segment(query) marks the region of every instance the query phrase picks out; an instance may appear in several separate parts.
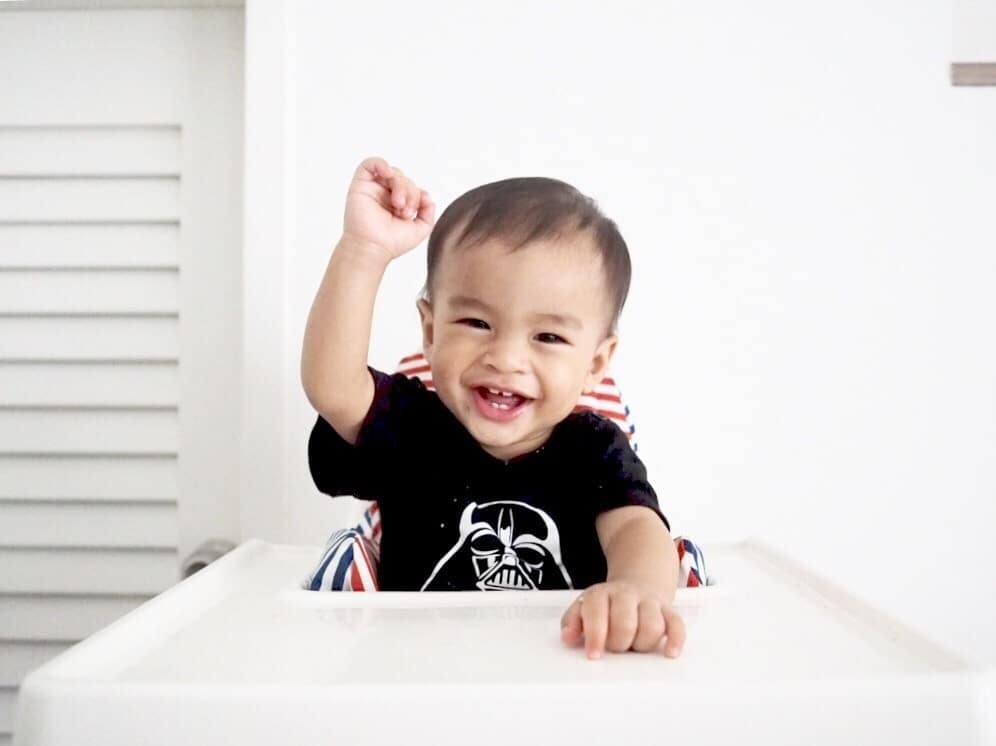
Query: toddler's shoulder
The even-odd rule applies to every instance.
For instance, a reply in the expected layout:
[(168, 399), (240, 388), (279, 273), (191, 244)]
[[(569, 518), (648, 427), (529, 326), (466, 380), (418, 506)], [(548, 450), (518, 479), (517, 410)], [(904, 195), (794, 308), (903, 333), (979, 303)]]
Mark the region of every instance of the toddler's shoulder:
[(421, 378), (401, 371), (390, 374), (374, 371), (375, 385), (375, 408), (383, 413), (389, 413), (389, 419), (401, 434), (412, 437), (419, 443), (429, 442), (442, 443), (454, 436), (454, 430), (459, 427), (459, 423), (442, 402), (435, 390)]
[(374, 393), (372, 402), (364, 421), (361, 433), (373, 429), (390, 431), (394, 440), (404, 437), (410, 431), (415, 431), (426, 424), (427, 418), (431, 416), (433, 401), (437, 397), (427, 390), (423, 382), (415, 378), (410, 378), (402, 373), (388, 373), (368, 366), (374, 385)]
[(402, 372), (389, 373), (370, 367), (369, 368), (375, 384), (375, 398), (390, 400), (393, 404), (404, 405), (426, 402), (435, 396), (418, 377), (408, 375)]
[(577, 449), (594, 449), (602, 451), (615, 447), (628, 442), (625, 434), (618, 424), (605, 415), (589, 409), (572, 412), (560, 425), (560, 429), (567, 445)]

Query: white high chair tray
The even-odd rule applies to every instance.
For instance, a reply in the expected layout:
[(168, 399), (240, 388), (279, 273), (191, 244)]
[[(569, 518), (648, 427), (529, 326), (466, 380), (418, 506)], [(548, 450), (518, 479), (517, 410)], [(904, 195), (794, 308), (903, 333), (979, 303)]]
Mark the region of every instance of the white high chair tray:
[(680, 737), (702, 744), (823, 744), (838, 743), (991, 744), (994, 732), (991, 672), (975, 668), (756, 542), (703, 546), (709, 569), (720, 585), (678, 590), (676, 605), (687, 621), (688, 641), (678, 660), (658, 654), (607, 654), (596, 662), (559, 642), (559, 618), (577, 592), (429, 593), (317, 593), (297, 589), (321, 553), (318, 547), (282, 546), (253, 540), (31, 673), (21, 686), (14, 742), (22, 746), (229, 744), (380, 744), (637, 743), (673, 744)]

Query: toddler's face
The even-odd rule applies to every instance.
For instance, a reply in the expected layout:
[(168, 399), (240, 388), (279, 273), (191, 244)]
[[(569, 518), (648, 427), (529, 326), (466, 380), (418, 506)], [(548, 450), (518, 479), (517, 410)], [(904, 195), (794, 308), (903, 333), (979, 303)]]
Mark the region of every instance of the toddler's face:
[(616, 338), (605, 336), (611, 311), (600, 258), (581, 237), (576, 242), (533, 244), (512, 252), (499, 242), (492, 241), (467, 249), (448, 250), (442, 255), (433, 283), (431, 304), (420, 300), (425, 350), (438, 396), (486, 451), (497, 458), (508, 459), (534, 450), (546, 441), (555, 425), (571, 413), (581, 393), (592, 389), (602, 378), (616, 345)]

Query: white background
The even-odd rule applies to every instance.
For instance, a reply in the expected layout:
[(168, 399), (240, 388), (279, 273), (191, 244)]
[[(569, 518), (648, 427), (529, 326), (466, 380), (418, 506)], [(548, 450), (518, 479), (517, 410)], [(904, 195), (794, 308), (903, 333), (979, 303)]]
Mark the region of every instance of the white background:
[[(634, 413), (643, 457), (674, 531), (704, 542), (759, 536), (955, 650), (996, 663), (993, 527), (996, 522), (996, 354), (993, 343), (996, 314), (996, 89), (951, 87), (952, 11), (950, 2), (709, 2), (495, 3), (302, 2), (278, 13), (249, 9), (249, 75), (253, 75), (253, 40), (266, 13), (278, 17), (283, 69), (272, 73), (276, 100), (248, 99), (247, 176), (253, 178), (253, 115), (269, 116), (282, 133), (273, 203), (247, 202), (247, 334), (270, 335), (283, 360), (253, 361), (253, 338), (247, 338), (247, 412), (272, 410), (254, 398), (252, 381), (274, 381), (283, 389), (282, 418), (258, 444), (276, 443), (287, 489), (277, 540), (317, 543), (355, 507), (317, 494), (306, 468), (306, 440), (314, 417), (299, 386), (298, 364), (306, 314), (340, 227), (347, 184), (358, 161), (376, 153), (404, 169), (443, 206), (473, 186), (509, 176), (544, 175), (566, 180), (593, 197), (620, 226), (636, 269), (614, 370)], [(389, 268), (376, 309), (370, 362), (387, 370), (419, 345), (414, 301), (423, 280), (423, 246)], [(264, 249), (252, 235), (254, 220), (280, 239)], [(274, 293), (287, 301), (264, 331)]]

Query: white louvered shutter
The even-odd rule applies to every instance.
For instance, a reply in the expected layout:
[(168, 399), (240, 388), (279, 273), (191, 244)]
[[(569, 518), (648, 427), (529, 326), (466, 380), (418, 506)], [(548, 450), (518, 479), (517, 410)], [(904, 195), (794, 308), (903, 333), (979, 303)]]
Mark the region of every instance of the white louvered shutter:
[[(113, 52), (96, 46), (122, 36), (120, 65), (143, 65), (125, 52), (138, 40), (158, 37), (165, 48), (144, 64), (174, 64), (175, 71), (149, 70), (150, 79), (189, 80), (196, 59), (185, 58), (191, 30), (208, 33), (220, 18), (213, 11), (99, 12), (70, 12), (0, 13), (0, 62), (5, 70), (36, 67), (24, 50), (67, 45), (60, 82), (78, 66), (85, 78), (68, 82), (65, 108), (56, 100), (0, 111), (0, 746), (10, 741), (17, 685), (28, 671), (177, 582), (179, 554), (204, 537), (191, 533), (203, 513), (206, 534), (223, 533), (228, 524), (211, 521), (238, 508), (217, 505), (232, 496), (197, 493), (230, 476), (233, 450), (218, 449), (216, 476), (203, 452), (204, 430), (238, 439), (231, 407), (211, 409), (205, 401), (225, 401), (223, 378), (197, 374), (212, 364), (210, 349), (228, 351), (230, 341), (216, 338), (238, 312), (200, 307), (198, 298), (229, 308), (231, 277), (202, 277), (210, 266), (224, 274), (224, 257), (201, 258), (207, 252), (237, 252), (237, 246), (220, 245), (237, 231), (239, 215), (225, 215), (237, 228), (214, 231), (218, 246), (204, 240), (206, 223), (217, 224), (219, 207), (203, 200), (204, 194), (240, 189), (240, 184), (203, 183), (218, 175), (198, 167), (198, 124), (196, 87), (165, 83), (145, 101), (106, 99), (108, 89), (98, 90), (82, 115), (72, 96), (85, 97), (88, 49), (113, 61)], [(241, 11), (234, 17), (220, 16), (223, 27), (241, 27)], [(222, 319), (218, 325), (183, 329), (203, 318)], [(238, 134), (238, 118), (210, 128), (228, 127)], [(234, 365), (227, 355), (215, 362), (227, 371)], [(200, 289), (220, 287), (221, 301)], [(54, 93), (39, 83), (37, 97)], [(133, 86), (124, 84), (120, 96), (128, 97)]]

